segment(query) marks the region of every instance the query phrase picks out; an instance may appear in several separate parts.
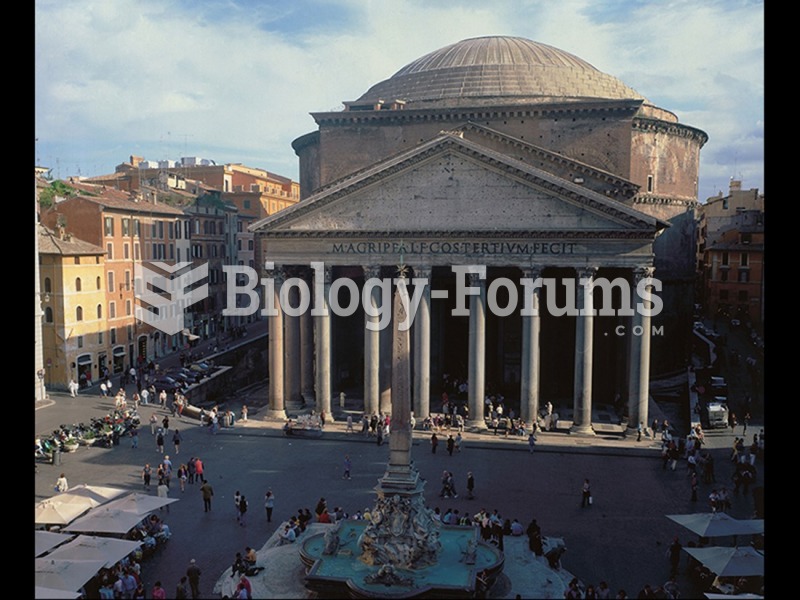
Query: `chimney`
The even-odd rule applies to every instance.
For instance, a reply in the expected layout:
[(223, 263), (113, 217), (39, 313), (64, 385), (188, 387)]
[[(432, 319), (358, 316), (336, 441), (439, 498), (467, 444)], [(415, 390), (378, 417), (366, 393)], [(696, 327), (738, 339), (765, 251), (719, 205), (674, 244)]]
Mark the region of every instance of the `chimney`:
[(736, 191), (741, 191), (742, 186), (742, 182), (743, 181), (732, 178), (730, 180), (729, 188), (729, 192), (732, 193)]

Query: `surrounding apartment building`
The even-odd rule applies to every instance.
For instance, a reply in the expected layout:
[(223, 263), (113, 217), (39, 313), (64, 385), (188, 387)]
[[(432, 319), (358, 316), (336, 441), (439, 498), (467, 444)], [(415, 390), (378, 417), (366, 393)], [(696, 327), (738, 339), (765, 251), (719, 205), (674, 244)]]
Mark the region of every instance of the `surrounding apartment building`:
[(188, 231), (187, 219), (182, 209), (149, 199), (139, 194), (131, 194), (102, 186), (72, 181), (68, 183), (73, 195), (55, 199), (50, 207), (41, 212), (41, 221), (55, 231), (61, 228), (75, 238), (103, 248), (105, 252), (104, 268), (105, 309), (109, 341), (124, 348), (124, 358), (117, 361), (128, 364), (140, 364), (176, 350), (185, 343), (180, 334), (168, 335), (135, 318), (135, 297), (134, 282), (136, 266), (148, 261), (178, 261), (178, 247)]
[(232, 163), (218, 165), (212, 160), (195, 157), (184, 157), (177, 161), (170, 160), (150, 161), (132, 154), (127, 162), (122, 163), (115, 168), (115, 173), (90, 178), (86, 181), (124, 191), (136, 191), (148, 186), (155, 188), (190, 192), (197, 189), (199, 182), (203, 187), (222, 191), (222, 201), (233, 203), (238, 210), (242, 224), (237, 232), (236, 243), (246, 255), (240, 257), (242, 264), (255, 267), (261, 276), (266, 257), (260, 241), (246, 228), (249, 224), (289, 207), (300, 201), (301, 192), (299, 183), (288, 178), (265, 170)]
[(38, 231), (40, 300), (43, 309), (42, 332), (44, 367), (44, 382), (47, 388), (67, 389), (68, 382), (73, 379), (83, 387), (98, 379), (106, 368), (114, 372), (121, 371), (126, 349), (108, 337), (105, 251), (101, 246), (77, 239), (60, 227), (55, 231), (39, 224)]
[(756, 189), (743, 190), (741, 180), (731, 179), (728, 195), (719, 194), (700, 206), (698, 233), (698, 294), (707, 315), (732, 319), (751, 326), (760, 331), (764, 323), (764, 283), (765, 203), (764, 195)]

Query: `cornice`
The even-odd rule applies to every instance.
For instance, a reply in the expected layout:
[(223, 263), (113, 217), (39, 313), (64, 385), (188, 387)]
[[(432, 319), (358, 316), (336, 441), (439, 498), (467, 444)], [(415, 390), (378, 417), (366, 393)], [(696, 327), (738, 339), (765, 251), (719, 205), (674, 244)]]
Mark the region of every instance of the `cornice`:
[(696, 200), (682, 199), (667, 196), (645, 195), (638, 195), (633, 198), (633, 203), (636, 204), (659, 205), (684, 206), (686, 207), (695, 208), (701, 204)]
[(646, 117), (638, 116), (633, 118), (632, 123), (632, 128), (637, 131), (660, 133), (692, 140), (697, 141), (701, 147), (708, 141), (708, 135), (699, 129), (687, 125)]
[(560, 230), (491, 231), (471, 230), (454, 230), (432, 230), (428, 231), (412, 230), (324, 230), (260, 231), (255, 233), (266, 238), (340, 239), (395, 239), (410, 240), (436, 238), (479, 240), (510, 239), (554, 239), (559, 240), (568, 239), (572, 240), (621, 239), (630, 240), (634, 239), (651, 240), (655, 237), (653, 231), (637, 230), (600, 230), (596, 231)]
[(453, 107), (439, 107), (393, 110), (349, 111), (310, 113), (318, 125), (378, 124), (384, 123), (435, 122), (471, 121), (490, 119), (550, 117), (560, 115), (587, 117), (593, 114), (634, 116), (642, 102), (641, 98), (630, 100), (611, 100), (595, 102), (567, 102), (547, 104), (498, 105)]

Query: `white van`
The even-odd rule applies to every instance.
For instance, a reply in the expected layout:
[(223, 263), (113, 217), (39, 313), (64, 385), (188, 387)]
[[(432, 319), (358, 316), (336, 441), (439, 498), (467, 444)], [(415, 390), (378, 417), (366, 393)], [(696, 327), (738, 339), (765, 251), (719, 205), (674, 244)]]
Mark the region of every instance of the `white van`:
[(706, 408), (708, 416), (708, 426), (710, 429), (721, 428), (728, 428), (728, 423), (729, 413), (725, 397), (716, 397), (714, 401), (707, 403)]

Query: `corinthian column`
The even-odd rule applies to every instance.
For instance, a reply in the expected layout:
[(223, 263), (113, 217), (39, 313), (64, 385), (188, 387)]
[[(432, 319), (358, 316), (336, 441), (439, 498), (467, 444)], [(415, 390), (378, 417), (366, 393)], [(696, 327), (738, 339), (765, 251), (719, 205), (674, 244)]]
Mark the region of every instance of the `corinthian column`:
[(316, 406), (319, 413), (324, 411), (329, 418), (331, 414), (331, 359), (330, 336), (330, 310), (328, 301), (332, 276), (331, 266), (325, 266), (323, 273), (323, 283), (319, 290), (315, 285), (315, 306), (320, 307), (320, 314), (315, 316), (316, 370)]
[[(300, 317), (295, 314), (284, 314), (285, 344), (285, 387), (284, 391), (286, 408), (298, 409), (302, 407), (303, 403), (301, 392), (301, 354), (300, 331)], [(283, 283), (284, 289), (282, 294), (284, 299), (290, 306), (289, 310), (297, 309), (300, 303), (300, 292), (296, 284), (299, 280), (296, 270), (286, 273), (293, 277)]]
[[(522, 305), (534, 314), (522, 314), (522, 343), (520, 415), (522, 420), (534, 422), (538, 418), (539, 406), (540, 376), (540, 323), (541, 318), (539, 314), (541, 288), (523, 284), (523, 293), (529, 296)], [(540, 277), (541, 271), (537, 268), (523, 269), (523, 278), (531, 283)]]
[(485, 371), (485, 317), (486, 289), (485, 280), (476, 273), (469, 273), (469, 279), (470, 287), (479, 288), (479, 294), (470, 295), (468, 372), (469, 426), (483, 428), (487, 427), (484, 417)]
[(280, 292), (285, 276), (284, 272), (279, 266), (272, 271), (273, 287), (273, 298), (274, 314), (269, 317), (269, 368), (270, 384), (269, 407), (265, 418), (272, 419), (286, 419), (284, 404), (284, 348), (283, 313), (280, 301)]
[[(374, 315), (370, 315), (365, 312), (364, 347), (364, 410), (367, 415), (377, 414), (379, 410), (380, 392), (380, 361), (381, 331), (377, 329), (380, 319), (378, 312), (381, 290), (376, 286), (371, 289), (369, 300)], [(381, 266), (363, 266), (365, 277), (365, 283), (368, 279), (380, 278)], [(368, 328), (366, 324), (371, 324), (373, 329)]]
[(592, 267), (578, 270), (577, 300), (576, 307), (580, 311), (577, 317), (575, 351), (573, 425), (570, 432), (590, 435), (594, 434), (591, 424), (592, 413), (593, 321), (594, 310), (592, 293), (594, 276), (597, 269)]
[[(650, 338), (651, 328), (649, 311), (652, 307), (652, 303), (643, 301), (631, 318), (632, 326), (628, 332), (629, 340), (629, 385), (628, 410), (629, 420), (628, 425), (629, 431), (636, 430), (640, 421), (647, 427), (649, 419), (649, 376), (650, 354)], [(635, 290), (642, 280), (645, 280), (646, 290), (652, 293), (652, 286), (647, 282), (653, 277), (654, 267), (640, 267), (633, 270), (633, 286)]]
[(430, 306), (431, 300), (430, 285), (431, 271), (430, 267), (414, 267), (414, 281), (424, 279), (425, 282), (414, 324), (414, 413), (419, 419), (424, 419), (430, 412)]

